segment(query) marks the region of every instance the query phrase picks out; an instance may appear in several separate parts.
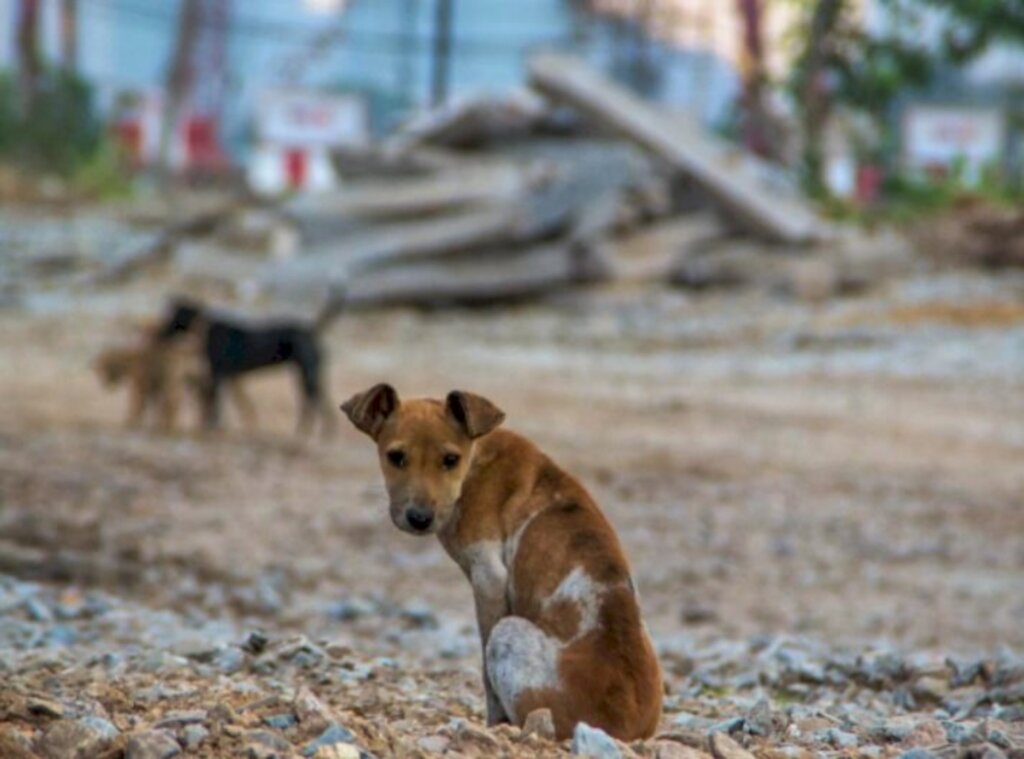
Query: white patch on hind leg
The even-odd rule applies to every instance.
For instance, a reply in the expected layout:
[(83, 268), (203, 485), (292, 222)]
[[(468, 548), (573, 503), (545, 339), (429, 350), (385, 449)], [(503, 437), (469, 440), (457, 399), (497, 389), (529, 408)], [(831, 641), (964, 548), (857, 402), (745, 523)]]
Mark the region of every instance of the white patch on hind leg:
[(606, 587), (593, 581), (582, 566), (577, 566), (566, 576), (552, 594), (544, 602), (545, 609), (560, 602), (570, 602), (579, 610), (579, 623), (575, 634), (569, 642), (575, 641), (593, 630), (597, 627), (603, 592)]
[(513, 723), (519, 723), (524, 716), (516, 712), (516, 704), (520, 696), (527, 691), (538, 689), (558, 688), (560, 684), (558, 673), (559, 644), (531, 622), (521, 617), (512, 616), (503, 618), (492, 630), (486, 649), (486, 657), (489, 679), (506, 713)]

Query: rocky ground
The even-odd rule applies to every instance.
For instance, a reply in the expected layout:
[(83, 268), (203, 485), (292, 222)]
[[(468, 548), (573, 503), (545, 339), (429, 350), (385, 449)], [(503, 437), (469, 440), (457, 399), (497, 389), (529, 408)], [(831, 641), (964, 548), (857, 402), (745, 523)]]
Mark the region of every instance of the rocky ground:
[[(1024, 280), (947, 271), (895, 281), (856, 298), (809, 305), (767, 293), (692, 296), (636, 283), (502, 311), (423, 314), (401, 310), (345, 315), (329, 333), (332, 397), (337, 401), (384, 378), (408, 394), (441, 394), (456, 386), (487, 394), (506, 410), (510, 425), (531, 436), (593, 491), (624, 539), (667, 676), (665, 716), (657, 739), (627, 746), (581, 733), (575, 750), (663, 757), (824, 756), (1023, 756), (1024, 741)], [(125, 396), (105, 392), (88, 368), (99, 347), (128, 333), (127, 321), (155, 313), (173, 283), (155, 278), (115, 288), (48, 283), (4, 296), (0, 340), (0, 757), (347, 756), (546, 756), (574, 750), (537, 732), (485, 728), (471, 593), (435, 541), (410, 538), (389, 526), (374, 454), (366, 440), (343, 424), (331, 440), (297, 441), (291, 436), (295, 401), (291, 378), (270, 373), (249, 383), (260, 412), (260, 431), (247, 434), (229, 414), (228, 430), (215, 436), (123, 429)], [(30, 256), (18, 255), (18, 272), (41, 272)]]

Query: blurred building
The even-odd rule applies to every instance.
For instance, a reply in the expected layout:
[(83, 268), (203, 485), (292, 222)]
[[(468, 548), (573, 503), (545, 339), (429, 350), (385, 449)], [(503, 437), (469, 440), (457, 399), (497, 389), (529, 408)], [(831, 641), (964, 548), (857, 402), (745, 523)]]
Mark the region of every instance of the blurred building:
[[(968, 184), (976, 185), (990, 176), (1019, 182), (1024, 174), (1024, 45), (995, 44), (966, 66), (948, 66), (926, 90), (908, 92), (901, 98), (893, 117), (899, 140), (901, 162), (904, 169), (919, 176), (940, 177), (955, 174)], [(865, 26), (879, 35), (900, 35), (937, 49), (945, 36), (956, 31), (956, 22), (943, 13), (927, 8), (915, 8), (909, 15), (906, 7), (881, 0), (862, 0)]]

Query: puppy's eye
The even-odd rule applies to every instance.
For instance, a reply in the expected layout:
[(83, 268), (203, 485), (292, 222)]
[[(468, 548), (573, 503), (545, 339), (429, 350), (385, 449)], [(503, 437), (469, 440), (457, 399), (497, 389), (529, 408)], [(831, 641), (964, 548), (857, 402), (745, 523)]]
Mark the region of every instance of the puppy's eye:
[(392, 450), (387, 453), (387, 460), (395, 467), (400, 469), (404, 467), (406, 463), (406, 456), (404, 452), (400, 450)]
[(442, 465), (445, 470), (451, 470), (458, 466), (461, 457), (457, 454), (451, 453), (446, 453), (442, 459)]

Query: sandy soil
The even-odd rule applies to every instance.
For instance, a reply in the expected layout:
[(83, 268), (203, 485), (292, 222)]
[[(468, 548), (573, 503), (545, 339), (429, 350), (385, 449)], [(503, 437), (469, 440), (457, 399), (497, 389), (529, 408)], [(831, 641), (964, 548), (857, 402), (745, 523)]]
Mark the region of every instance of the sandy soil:
[[(329, 332), (331, 398), (337, 402), (377, 381), (388, 380), (405, 395), (439, 395), (456, 386), (485, 394), (506, 410), (509, 425), (527, 434), (589, 487), (617, 526), (632, 561), (652, 633), (666, 648), (679, 636), (732, 640), (767, 634), (802, 636), (837, 646), (882, 642), (941, 655), (1024, 647), (1024, 314), (1002, 305), (1019, 297), (1020, 281), (995, 282), (965, 276), (891, 286), (864, 298), (811, 307), (756, 294), (697, 298), (637, 285), (583, 294), (510, 310), (426, 314), (402, 310), (346, 315)], [(156, 311), (163, 291), (150, 284), (119, 292), (93, 293), (34, 312), (6, 311), (0, 321), (0, 551), (7, 571), (31, 555), (61, 579), (198, 619), (227, 619), (239, 627), (333, 637), (381, 654), (399, 648), (425, 666), (477, 666), (470, 592), (434, 540), (410, 538), (390, 526), (373, 449), (343, 418), (334, 439), (299, 441), (291, 434), (296, 404), (292, 376), (273, 371), (247, 384), (259, 407), (260, 431), (247, 434), (229, 412), (228, 431), (212, 436), (124, 429), (125, 396), (103, 390), (88, 368), (98, 348), (126, 333), (125, 319)], [(344, 608), (367, 601), (430, 610), (444, 634), (419, 639), (417, 650), (376, 623), (343, 622)]]

